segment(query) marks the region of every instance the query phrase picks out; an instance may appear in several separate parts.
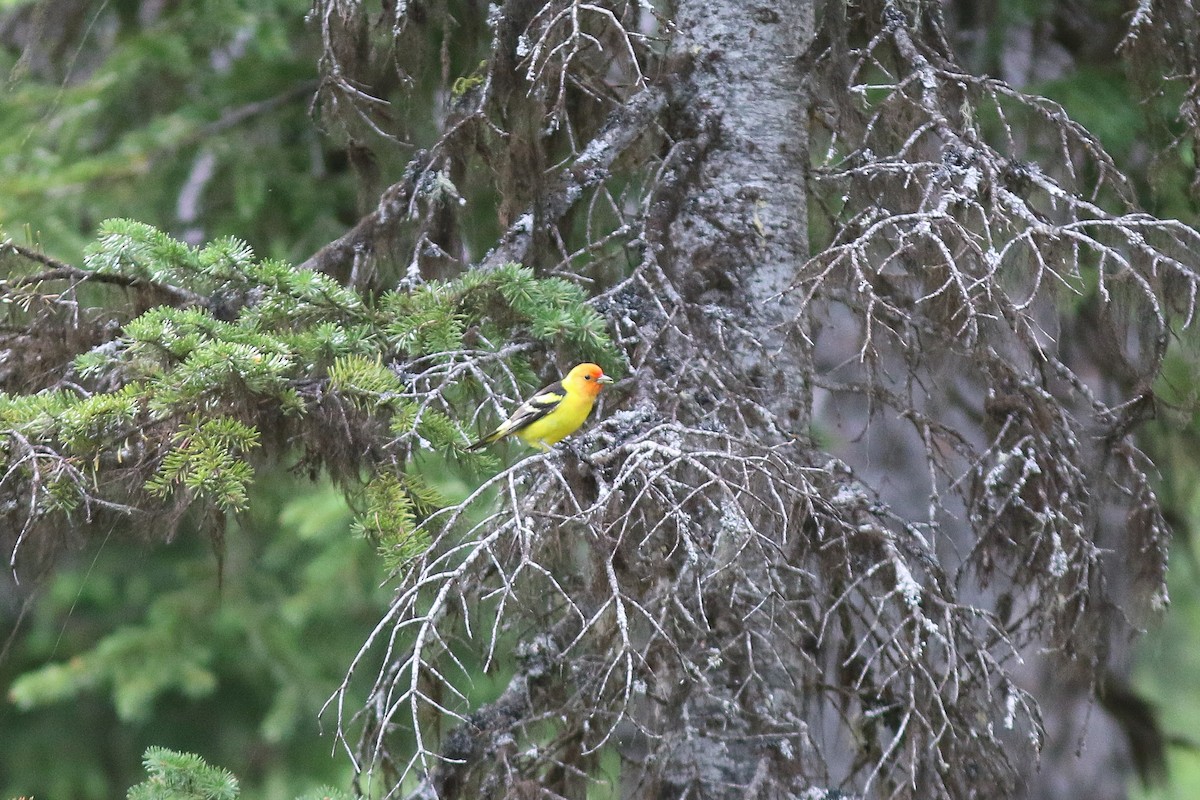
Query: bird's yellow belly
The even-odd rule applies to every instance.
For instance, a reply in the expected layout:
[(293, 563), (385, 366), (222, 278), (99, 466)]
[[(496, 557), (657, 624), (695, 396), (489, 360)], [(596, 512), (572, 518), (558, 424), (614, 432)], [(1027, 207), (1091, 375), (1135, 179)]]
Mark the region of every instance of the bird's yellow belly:
[(553, 413), (516, 432), (517, 436), (529, 445), (541, 449), (556, 443), (577, 429), (588, 417), (594, 405), (594, 397), (573, 398), (567, 395)]

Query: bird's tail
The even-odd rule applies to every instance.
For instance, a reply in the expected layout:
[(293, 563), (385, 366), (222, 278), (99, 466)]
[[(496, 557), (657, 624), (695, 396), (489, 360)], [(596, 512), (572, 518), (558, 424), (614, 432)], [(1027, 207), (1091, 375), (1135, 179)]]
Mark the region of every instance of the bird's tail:
[(484, 436), (466, 447), (465, 450), (469, 452), (477, 451), (498, 440), (502, 434), (498, 431), (497, 431)]

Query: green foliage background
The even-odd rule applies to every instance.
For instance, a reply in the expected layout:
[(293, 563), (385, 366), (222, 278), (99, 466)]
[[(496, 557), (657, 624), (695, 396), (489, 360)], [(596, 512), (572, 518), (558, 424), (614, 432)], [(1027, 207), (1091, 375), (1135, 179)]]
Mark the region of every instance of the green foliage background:
[(257, 482), (249, 511), (229, 527), (220, 571), (209, 540), (183, 532), (173, 544), (143, 543), (120, 529), (71, 556), (35, 594), (19, 643), (0, 664), (0, 679), (8, 698), (0, 708), (0, 729), (4, 734), (0, 797), (116, 797), (142, 778), (141, 753), (152, 744), (198, 754), (212, 763), (234, 769), (253, 796), (291, 798), (319, 783), (347, 785), (350, 770), (316, 722), (317, 712), (342, 675), (347, 661), (380, 616), (388, 598), (382, 567), (369, 541), (348, 534), (352, 513), (336, 489), (279, 477)]
[[(340, 150), (327, 147), (307, 108), (316, 87), (318, 44), (303, 22), (309, 5), (302, 0), (204, 0), (165, 6), (155, 15), (139, 18), (139, 4), (43, 4), (46, 15), (69, 14), (91, 29), (81, 41), (59, 31), (53, 20), (46, 21), (47, 48), (62, 55), (49, 65), (9, 48), (0, 49), (0, 71), (8, 77), (0, 102), (0, 217), (11, 235), (25, 235), (62, 259), (76, 261), (102, 219), (123, 215), (183, 234), (191, 228), (203, 229), (205, 239), (236, 233), (261, 255), (297, 259), (340, 234), (353, 215), (354, 188)], [(181, 190), (205, 162), (213, 174), (196, 206), (201, 213), (193, 219), (178, 218)], [(35, 20), (41, 8), (27, 3)]]

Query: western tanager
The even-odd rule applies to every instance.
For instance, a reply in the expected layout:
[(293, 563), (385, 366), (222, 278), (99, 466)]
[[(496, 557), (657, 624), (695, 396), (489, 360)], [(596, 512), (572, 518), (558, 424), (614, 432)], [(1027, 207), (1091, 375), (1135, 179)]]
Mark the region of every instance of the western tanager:
[(540, 390), (518, 407), (509, 418), (493, 431), (472, 444), (466, 449), (476, 450), (512, 434), (531, 446), (548, 452), (551, 446), (578, 429), (588, 417), (603, 386), (614, 381), (597, 364), (581, 363), (570, 370), (563, 379)]

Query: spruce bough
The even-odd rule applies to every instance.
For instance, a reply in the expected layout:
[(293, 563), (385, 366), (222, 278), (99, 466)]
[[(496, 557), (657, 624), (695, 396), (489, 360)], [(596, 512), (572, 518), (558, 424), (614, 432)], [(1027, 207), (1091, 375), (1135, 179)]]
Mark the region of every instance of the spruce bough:
[(554, 349), (614, 367), (618, 361), (602, 320), (576, 285), (513, 264), (371, 296), (341, 285), (328, 276), (255, 255), (245, 243), (228, 237), (196, 249), (140, 222), (118, 219), (104, 222), (97, 241), (70, 279), (29, 271), (3, 282), (9, 327), (29, 335), (6, 340), (34, 342), (52, 325), (81, 327), (65, 309), (86, 309), (90, 333), (67, 374), (7, 379), (0, 397), (0, 513), (20, 536), (10, 544), (14, 564), (40, 531), (139, 514), (164, 521), (167, 532), (191, 508), (219, 524), (225, 513), (244, 510), (256, 463), (282, 458), (313, 475), (326, 471), (359, 502), (359, 530), (374, 537), (395, 567), (422, 549), (419, 520), (444, 502), (413, 462), (418, 453), (457, 454), (468, 438), (456, 419), (480, 400), (480, 383), (503, 375), (529, 380), (533, 371), (527, 353)]

